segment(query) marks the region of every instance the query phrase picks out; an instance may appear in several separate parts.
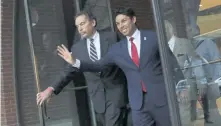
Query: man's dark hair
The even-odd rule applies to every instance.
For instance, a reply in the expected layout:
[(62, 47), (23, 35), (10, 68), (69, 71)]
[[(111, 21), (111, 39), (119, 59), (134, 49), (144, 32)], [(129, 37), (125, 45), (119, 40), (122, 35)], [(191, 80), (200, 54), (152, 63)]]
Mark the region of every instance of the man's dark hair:
[(133, 9), (132, 8), (120, 7), (121, 8), (117, 8), (115, 12), (115, 17), (121, 14), (124, 15), (125, 15), (131, 18), (136, 15), (135, 14), (135, 13)]
[(88, 10), (85, 10), (78, 12), (75, 17), (75, 21), (76, 19), (76, 18), (82, 15), (83, 15), (87, 16), (89, 20), (95, 20), (96, 24), (95, 23), (95, 27), (97, 23), (96, 20), (95, 16), (91, 13), (92, 12)]

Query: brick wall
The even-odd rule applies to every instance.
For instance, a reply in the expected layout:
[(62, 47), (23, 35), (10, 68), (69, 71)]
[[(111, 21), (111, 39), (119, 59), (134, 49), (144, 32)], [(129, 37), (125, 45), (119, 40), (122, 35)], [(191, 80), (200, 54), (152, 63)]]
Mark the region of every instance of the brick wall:
[(1, 7), (2, 15), (2, 22), (1, 26), (2, 34), (1, 41), (2, 55), (2, 59), (1, 64), (2, 62), (1, 71), (2, 69), (1, 78), (2, 76), (1, 89), (1, 126), (15, 126), (16, 124), (16, 106), (14, 89), (13, 80), (12, 52), (12, 25), (13, 9), (14, 0), (2, 0), (1, 4), (2, 8)]

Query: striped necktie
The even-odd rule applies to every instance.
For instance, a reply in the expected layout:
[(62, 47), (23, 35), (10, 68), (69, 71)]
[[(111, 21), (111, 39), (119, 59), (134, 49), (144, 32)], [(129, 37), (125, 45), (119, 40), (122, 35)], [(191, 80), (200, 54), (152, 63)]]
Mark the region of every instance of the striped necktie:
[(94, 43), (94, 39), (90, 39), (90, 59), (94, 62), (98, 60), (98, 57), (96, 49)]

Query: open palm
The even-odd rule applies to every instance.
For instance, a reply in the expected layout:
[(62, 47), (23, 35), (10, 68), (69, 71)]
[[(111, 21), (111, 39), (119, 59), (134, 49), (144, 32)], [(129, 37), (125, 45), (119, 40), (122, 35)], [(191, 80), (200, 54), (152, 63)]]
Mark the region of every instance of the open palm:
[(67, 62), (68, 62), (68, 63), (73, 65), (75, 63), (75, 59), (73, 59), (71, 52), (69, 52), (67, 48), (62, 44), (62, 45), (57, 47), (58, 55), (62, 58)]

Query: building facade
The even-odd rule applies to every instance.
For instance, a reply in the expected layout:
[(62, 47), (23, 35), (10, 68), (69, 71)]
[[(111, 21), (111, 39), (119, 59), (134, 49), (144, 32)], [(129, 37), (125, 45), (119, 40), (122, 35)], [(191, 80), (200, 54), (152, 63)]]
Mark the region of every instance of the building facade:
[[(117, 7), (130, 7), (134, 9), (136, 13), (138, 27), (144, 29), (150, 29), (156, 31), (158, 35), (160, 52), (163, 57), (167, 54), (163, 50), (162, 45), (166, 45), (170, 39), (165, 31), (163, 21), (167, 20), (171, 23), (174, 31), (174, 35), (178, 38), (190, 39), (188, 33), (187, 26), (194, 27), (197, 25), (200, 29), (200, 34), (193, 37), (209, 37), (215, 42), (219, 49), (221, 49), (221, 45), (220, 22), (216, 22), (221, 18), (221, 5), (220, 0), (216, 0), (208, 3), (207, 0), (187, 0), (166, 0), (159, 2), (161, 0), (157, 0), (153, 3), (150, 3), (154, 0), (2, 0), (1, 5), (1, 25), (2, 29), (1, 40), (1, 114), (1, 126), (39, 126), (41, 118), (36, 102), (36, 95), (40, 86), (40, 91), (51, 85), (56, 77), (65, 65), (65, 62), (60, 59), (56, 54), (56, 45), (65, 44), (70, 48), (79, 38), (76, 30), (74, 26), (74, 17), (77, 11), (88, 9), (96, 16), (98, 24), (97, 29), (107, 31), (117, 31), (114, 22), (114, 17), (113, 13)], [(62, 93), (52, 99), (52, 101), (46, 106), (46, 110), (43, 114), (46, 126), (92, 126), (93, 120), (91, 113), (90, 100), (87, 95), (87, 90), (83, 75), (79, 73), (74, 81), (67, 86)], [(210, 108), (214, 125), (221, 125), (219, 112), (221, 107), (221, 100), (216, 98), (216, 104)], [(33, 43), (34, 51), (34, 56), (37, 62), (37, 73), (40, 85), (36, 84), (31, 48), (30, 48), (28, 27), (30, 26)], [(173, 122), (173, 126), (179, 126), (180, 120), (185, 120), (179, 112), (171, 111), (171, 115), (178, 118), (170, 118)], [(176, 96), (175, 90), (169, 88), (169, 82), (172, 82), (169, 76), (166, 80), (168, 98)], [(170, 107), (174, 106), (177, 110), (183, 107), (174, 100), (168, 101)], [(169, 73), (174, 70), (165, 70), (170, 62), (163, 58), (164, 73)], [(199, 7), (199, 12), (197, 11), (195, 17), (190, 17), (190, 13), (194, 7)], [(197, 111), (200, 118), (203, 114), (199, 99), (197, 106)], [(199, 119), (193, 122), (198, 126), (203, 126), (204, 122)], [(27, 7), (24, 1), (28, 1), (28, 6), (30, 21), (27, 18)], [(184, 2), (194, 5), (192, 9)], [(218, 111), (214, 110), (214, 106), (218, 106)], [(188, 3), (192, 1), (200, 4)], [(76, 87), (84, 87), (80, 89), (76, 89)], [(46, 114), (50, 119), (45, 118)], [(180, 119), (175, 122), (174, 119)], [(195, 23), (189, 23), (195, 21)]]

